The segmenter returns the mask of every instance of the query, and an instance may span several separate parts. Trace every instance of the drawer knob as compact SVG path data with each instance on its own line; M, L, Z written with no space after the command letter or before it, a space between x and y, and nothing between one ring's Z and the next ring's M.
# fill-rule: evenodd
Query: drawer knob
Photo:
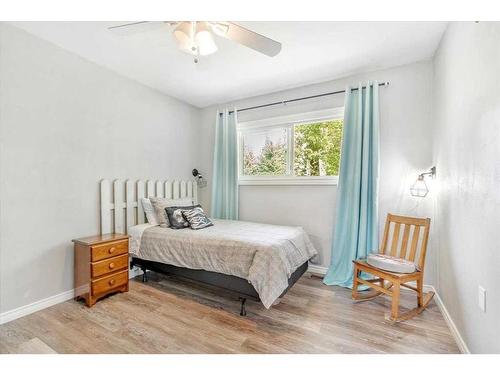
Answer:
M115 251L115 247L111 247L109 250L110 255L111 254Z
M111 285L111 286L115 284L115 279L111 279L110 281L109 279L109 285Z
M114 263L110 263L109 266L110 270L111 269L115 268L115 264Z

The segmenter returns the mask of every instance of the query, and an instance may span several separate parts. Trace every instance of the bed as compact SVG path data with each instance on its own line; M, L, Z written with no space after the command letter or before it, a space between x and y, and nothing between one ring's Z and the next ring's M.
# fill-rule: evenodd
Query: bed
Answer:
M139 225L129 228L132 265L141 267L143 271L148 270L173 274L193 279L236 292L242 302L241 315L245 314L244 304L247 298L261 301L267 309L292 286L307 269L308 260L316 255L316 251L302 228L254 223L250 222L213 219L214 225L200 230L164 228L147 224Z
M155 192L159 191L158 187L165 187L160 195L177 199L191 197L193 202L197 201L196 184L178 182L177 189L174 180L169 187L169 182L155 183L134 183L115 181L113 185L113 200L105 193L110 191L111 184L105 180L101 183L101 214L112 212L110 221L101 219L101 228L103 223L120 227L120 220L130 236L131 267L137 266L143 270L143 281L147 282L147 270L184 277L205 283L234 292L241 302L240 315L246 315L245 303L248 298L261 302L268 309L292 287L295 282L307 271L308 263L317 253L308 236L302 228L238 221L213 219L213 226L198 230L165 228L146 223L140 205L132 200L121 204L120 192L125 191L124 197L141 197L153 190L147 186L155 187ZM125 217L116 217L116 212L119 207L136 211L137 216L125 211Z

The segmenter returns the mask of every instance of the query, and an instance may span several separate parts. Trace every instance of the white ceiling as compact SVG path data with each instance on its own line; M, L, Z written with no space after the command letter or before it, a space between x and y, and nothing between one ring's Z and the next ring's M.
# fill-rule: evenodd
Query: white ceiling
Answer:
M237 22L243 26L281 42L282 50L276 57L271 58L217 36L218 53L203 58L195 65L192 57L178 50L171 34L171 27L166 24L162 27L136 34L120 35L110 32L106 28L121 22L13 22L14 25L98 64L198 107L205 107L213 104L230 102L239 99L337 78L364 71L371 71L431 58L435 52L447 23L437 22Z

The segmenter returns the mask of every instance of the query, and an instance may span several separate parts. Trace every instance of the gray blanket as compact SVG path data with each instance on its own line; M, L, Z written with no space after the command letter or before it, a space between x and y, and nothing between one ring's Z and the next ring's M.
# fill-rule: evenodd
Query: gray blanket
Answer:
M192 269L199 269L232 275L243 278L249 281L258 293L263 304L268 309L288 286L288 278L299 266L318 254L307 235L301 227L280 226L240 221L221 220L213 219L214 226L199 230L162 228L157 226L145 229L136 248L134 255L142 259L154 261Z

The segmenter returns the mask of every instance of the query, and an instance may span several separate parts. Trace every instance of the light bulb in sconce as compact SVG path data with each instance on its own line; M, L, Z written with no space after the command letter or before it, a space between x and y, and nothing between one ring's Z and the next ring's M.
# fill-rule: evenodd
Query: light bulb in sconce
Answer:
M432 178L435 178L436 172L436 168L435 166L431 168L429 172L421 173L418 177L414 184L410 187L410 191L411 195L417 197L422 197L420 198L426 197L429 192L428 186L427 185L424 179L428 176Z
M192 175L197 178L196 179L198 187L203 188L207 186L207 182L203 177L200 172L196 169L193 169L192 171Z

